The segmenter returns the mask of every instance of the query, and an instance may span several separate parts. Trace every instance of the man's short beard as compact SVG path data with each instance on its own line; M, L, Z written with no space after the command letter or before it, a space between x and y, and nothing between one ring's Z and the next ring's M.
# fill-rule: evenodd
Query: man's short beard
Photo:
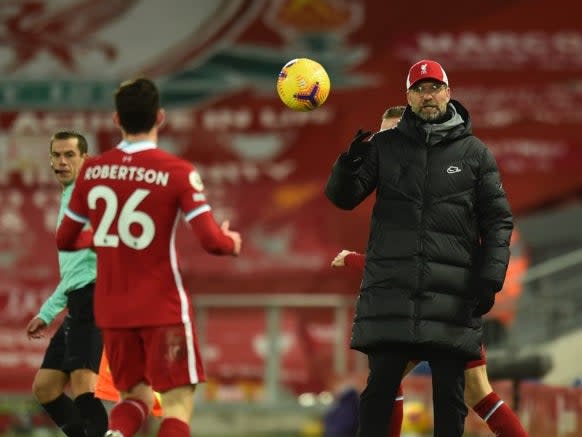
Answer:
M446 109L443 111L438 110L438 113L426 113L422 112L422 107L416 114L418 117L425 121L429 122L437 120L444 116L445 112L446 114Z

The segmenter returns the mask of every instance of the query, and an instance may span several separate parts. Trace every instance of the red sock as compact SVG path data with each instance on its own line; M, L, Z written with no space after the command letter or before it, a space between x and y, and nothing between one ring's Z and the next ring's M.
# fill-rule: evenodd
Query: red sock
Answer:
M476 404L473 409L487 424L490 429L494 432L496 436L503 437L529 437L527 433L522 426L516 414L500 398L495 392L492 392Z
M189 437L190 435L189 425L186 423L176 418L165 418L161 423L157 436L160 437Z
M400 386L394 404L391 419L388 437L400 437L401 430L403 418L403 391L402 386Z
M149 414L149 409L145 403L136 399L125 399L125 400L117 404L111 411L109 419L109 429L120 431L124 437L133 437L140 429L145 422Z

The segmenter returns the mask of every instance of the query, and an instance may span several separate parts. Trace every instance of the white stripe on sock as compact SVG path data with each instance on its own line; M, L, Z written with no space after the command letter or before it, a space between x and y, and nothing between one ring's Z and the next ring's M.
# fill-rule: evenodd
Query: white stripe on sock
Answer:
M486 421L491 417L500 406L504 403L503 400L499 400L485 416L484 418L483 416L483 420Z

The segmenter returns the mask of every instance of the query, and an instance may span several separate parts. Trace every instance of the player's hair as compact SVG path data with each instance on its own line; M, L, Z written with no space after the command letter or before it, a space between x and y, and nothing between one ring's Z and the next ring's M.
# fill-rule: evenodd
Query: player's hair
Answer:
M385 110L385 111L382 116L382 119L396 118L400 118L403 114L406 108L406 106L392 106Z
M121 126L127 134L136 134L149 132L155 125L160 104L159 92L154 82L146 78L138 78L122 82L115 93L115 105Z
M88 153L88 145L87 141L85 137L79 133L74 131L62 130L64 131L59 131L53 134L51 137L49 145L49 151L53 152L52 151L52 145L55 140L60 140L77 139L77 145L81 156L82 156Z

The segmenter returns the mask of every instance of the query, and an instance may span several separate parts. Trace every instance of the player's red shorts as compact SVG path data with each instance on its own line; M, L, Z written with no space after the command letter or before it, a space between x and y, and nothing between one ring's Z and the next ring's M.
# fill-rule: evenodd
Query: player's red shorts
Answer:
M145 382L151 385L156 392L164 392L177 387L205 382L205 377L196 337L191 324L181 324L135 328L113 329L106 328L102 330L105 349L109 360L110 371L116 386L121 391L126 392L139 383Z
M106 354L103 352L100 365L99 372L95 387L95 397L104 400L115 402L119 402L121 398L119 391L115 388L109 367L109 363ZM152 415L158 417L163 416L163 411L161 405L161 399L159 393L154 392L154 404L152 408Z

